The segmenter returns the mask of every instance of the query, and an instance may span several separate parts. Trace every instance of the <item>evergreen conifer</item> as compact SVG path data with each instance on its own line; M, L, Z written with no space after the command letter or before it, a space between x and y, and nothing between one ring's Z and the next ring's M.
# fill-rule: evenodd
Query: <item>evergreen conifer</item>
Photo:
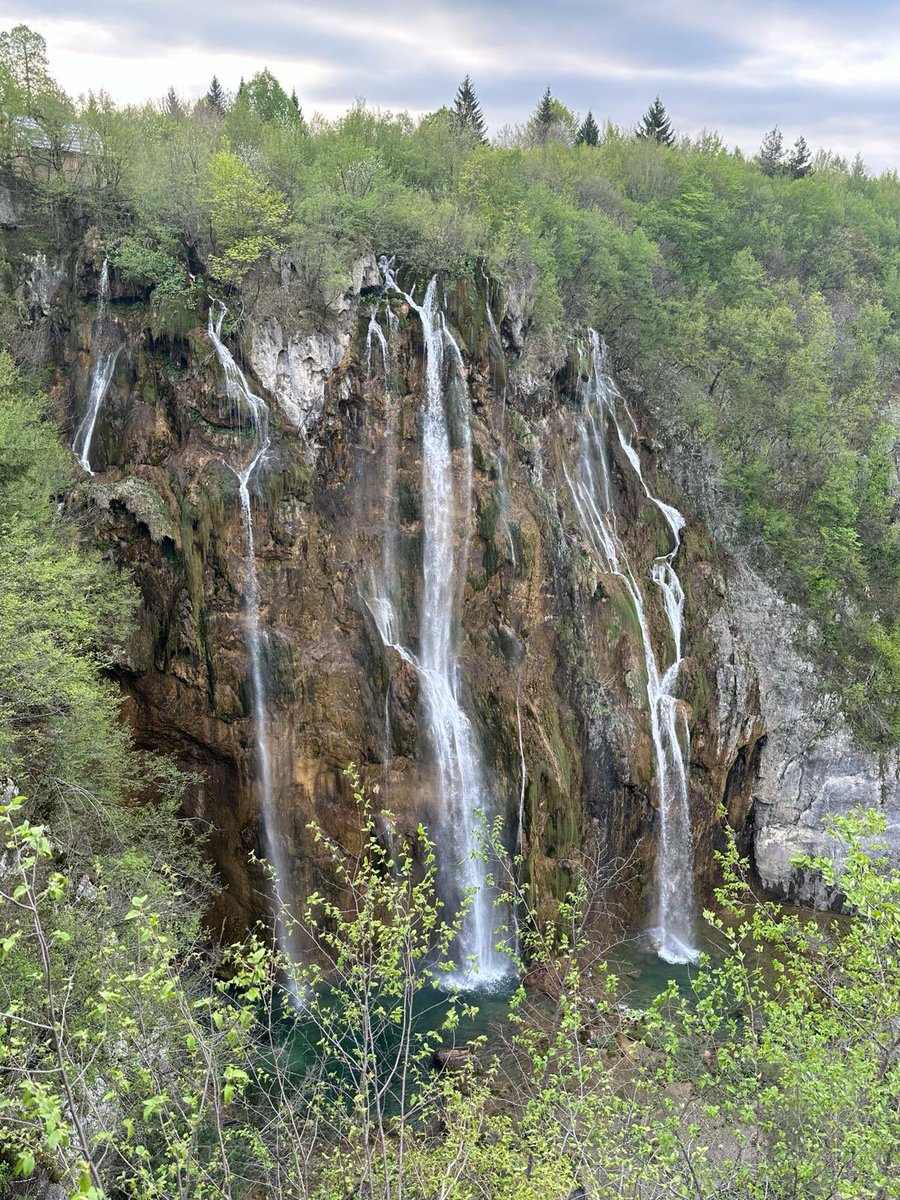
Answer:
M599 141L599 129L590 109L587 115L578 130L575 140L576 145L584 144L592 146L598 145Z
M791 178L796 179L802 178L812 171L812 159L806 140L802 135L796 140L791 154L787 162L787 168Z
M207 104L210 108L222 113L225 108L225 92L215 74L211 81L206 97Z
M641 138L652 138L662 145L671 146L675 143L675 134L670 120L661 99L657 96L644 115L640 124L637 129L637 136Z
M545 129L549 129L554 119L554 113L552 93L548 85L537 107L534 118L537 124Z
M761 144L759 156L759 165L764 175L771 176L782 173L784 168L783 160L784 156L783 136L777 124L772 130L765 135Z
M453 108L454 124L459 131L468 134L481 143L486 143L486 127L482 110L476 93L468 73L457 90Z
M164 103L165 111L170 117L176 118L181 118L184 114L182 107L174 87L170 87Z

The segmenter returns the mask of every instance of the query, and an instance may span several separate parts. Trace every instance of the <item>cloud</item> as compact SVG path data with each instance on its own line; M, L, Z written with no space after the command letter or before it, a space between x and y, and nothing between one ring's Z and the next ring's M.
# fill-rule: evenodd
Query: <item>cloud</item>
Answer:
M899 166L900 153L890 134L900 115L900 29L888 0L859 0L852 10L840 0L680 0L559 0L552 5L534 0L402 0L335 0L329 5L302 0L257 0L251 5L233 0L0 0L0 18L6 27L23 20L46 36L55 74L71 93L104 87L118 99L131 102L163 94L171 84L184 95L201 95L213 73L231 88L265 64L290 88L295 86L305 110L337 115L359 96L380 107L425 112L449 101L462 74L472 73L492 128L524 121L546 85L576 110L631 126L656 93L662 95L679 130L690 133L716 127L728 141L753 151L764 132L778 122L791 139L802 131L809 141L850 155L858 149L875 168Z

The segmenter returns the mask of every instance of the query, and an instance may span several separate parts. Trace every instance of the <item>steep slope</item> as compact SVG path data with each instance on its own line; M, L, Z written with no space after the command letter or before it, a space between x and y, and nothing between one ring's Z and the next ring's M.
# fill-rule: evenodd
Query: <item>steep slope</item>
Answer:
M776 603L761 603L682 497L675 496L638 396L616 398L605 411L604 454L617 536L643 603L643 627L630 593L592 546L573 489L595 361L587 331L574 329L564 345L530 344L514 295L501 302L489 284L438 279L431 289L445 353L437 399L446 436L453 508L442 553L453 557L445 634L454 656L446 671L459 709L447 745L468 729L482 782L474 790L511 849L520 846L538 907L549 915L570 884L575 863L622 864L615 899L635 926L653 924L659 908L660 755L648 697L648 645L663 671L672 660L672 618L653 572L674 553L684 597L682 658L672 684L673 749L688 754L687 788L695 885L702 899L713 885L722 804L768 888L803 896L785 863L793 850L821 847L819 831L786 799L799 753L812 814L846 803L843 793L815 784L816 773L860 772L855 793L870 796L871 763L846 757L845 735L812 750L785 732L792 718L776 701L774 630L785 641L788 624ZM351 847L359 835L344 766L355 761L405 835L423 821L435 837L449 896L460 897L461 844L448 814L435 721L428 716L429 548L435 518L427 496L428 333L408 281L388 289L372 258L358 262L339 311L325 330L306 328L294 296L290 261L270 277L236 337L225 326L220 335L269 409L269 447L248 479L272 795L269 837L277 837L283 894L294 902L331 880L310 823ZM101 545L135 573L144 599L141 634L117 672L140 742L170 752L202 775L190 811L211 826L211 847L227 887L211 919L233 931L268 908L268 883L253 857L267 849L260 790L258 713L246 634L247 538L235 461L251 461L256 433L247 412L234 403L203 313L184 340L154 340L144 306L112 280L110 316L122 345L94 428L92 471L69 501L84 507ZM70 282L54 348L72 435L82 419L98 348L92 344L92 315L103 255L87 247ZM667 507L678 504L686 521L676 549Z

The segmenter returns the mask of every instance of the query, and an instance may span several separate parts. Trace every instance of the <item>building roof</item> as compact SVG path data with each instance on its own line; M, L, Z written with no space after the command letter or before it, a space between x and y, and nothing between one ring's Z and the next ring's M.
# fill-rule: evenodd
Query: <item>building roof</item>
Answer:
M60 147L64 152L74 154L85 154L100 147L100 138L96 132L79 123L72 123L63 128ZM12 118L11 124L14 130L33 148L50 150L55 146L43 125L34 117L20 115Z

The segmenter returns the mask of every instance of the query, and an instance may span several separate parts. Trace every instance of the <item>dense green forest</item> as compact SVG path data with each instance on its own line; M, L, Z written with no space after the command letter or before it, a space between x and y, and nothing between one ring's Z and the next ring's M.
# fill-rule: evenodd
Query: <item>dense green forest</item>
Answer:
M355 107L336 123L307 116L266 70L228 96L216 82L205 99L119 108L102 92L75 103L54 83L41 39L22 27L0 36L0 155L6 185L26 200L16 230L3 238L0 380L0 781L0 1009L0 1195L32 1195L29 1180L58 1181L65 1195L126 1198L278 1197L479 1200L707 1198L879 1200L900 1196L895 1152L900 1140L900 879L882 857L878 818L858 817L835 826L848 860L841 887L855 919L839 931L752 900L741 862L729 851L713 927L721 953L703 962L688 996L671 987L641 1012L589 936L597 878L580 880L553 930L525 919L520 965L544 971L545 993L515 992L502 1050L476 1044L440 1073L426 1065L473 1017L467 996L452 997L430 1023L419 1018L453 936L442 915L424 831L415 855L401 845L389 862L369 799L357 789L363 852L351 861L332 849L351 901L341 909L314 895L298 918L321 953L314 963L290 967L260 931L239 947L211 948L198 917L214 884L202 860L202 832L177 819L186 777L131 747L106 670L117 660L136 601L131 585L89 548L77 518L60 505L74 470L46 395L48 378L15 293L24 254L69 249L92 228L120 276L149 288L155 336L174 341L199 324L210 287L252 310L256 280L275 254L286 250L304 285L308 326L326 327L359 253L393 254L415 276L488 274L521 308L533 346L553 347L587 324L603 333L618 369L661 415L670 453L702 466L723 527L811 618L810 647L861 739L880 748L900 741L900 574L893 395L900 351L900 180L821 154L812 163L770 138L757 160L728 149L716 135L677 139L661 106L651 106L638 133L577 119L548 91L521 127L489 144L471 81L447 107L418 120ZM287 971L301 1005L302 1053L281 986ZM530 902L510 861L505 885L526 917Z

